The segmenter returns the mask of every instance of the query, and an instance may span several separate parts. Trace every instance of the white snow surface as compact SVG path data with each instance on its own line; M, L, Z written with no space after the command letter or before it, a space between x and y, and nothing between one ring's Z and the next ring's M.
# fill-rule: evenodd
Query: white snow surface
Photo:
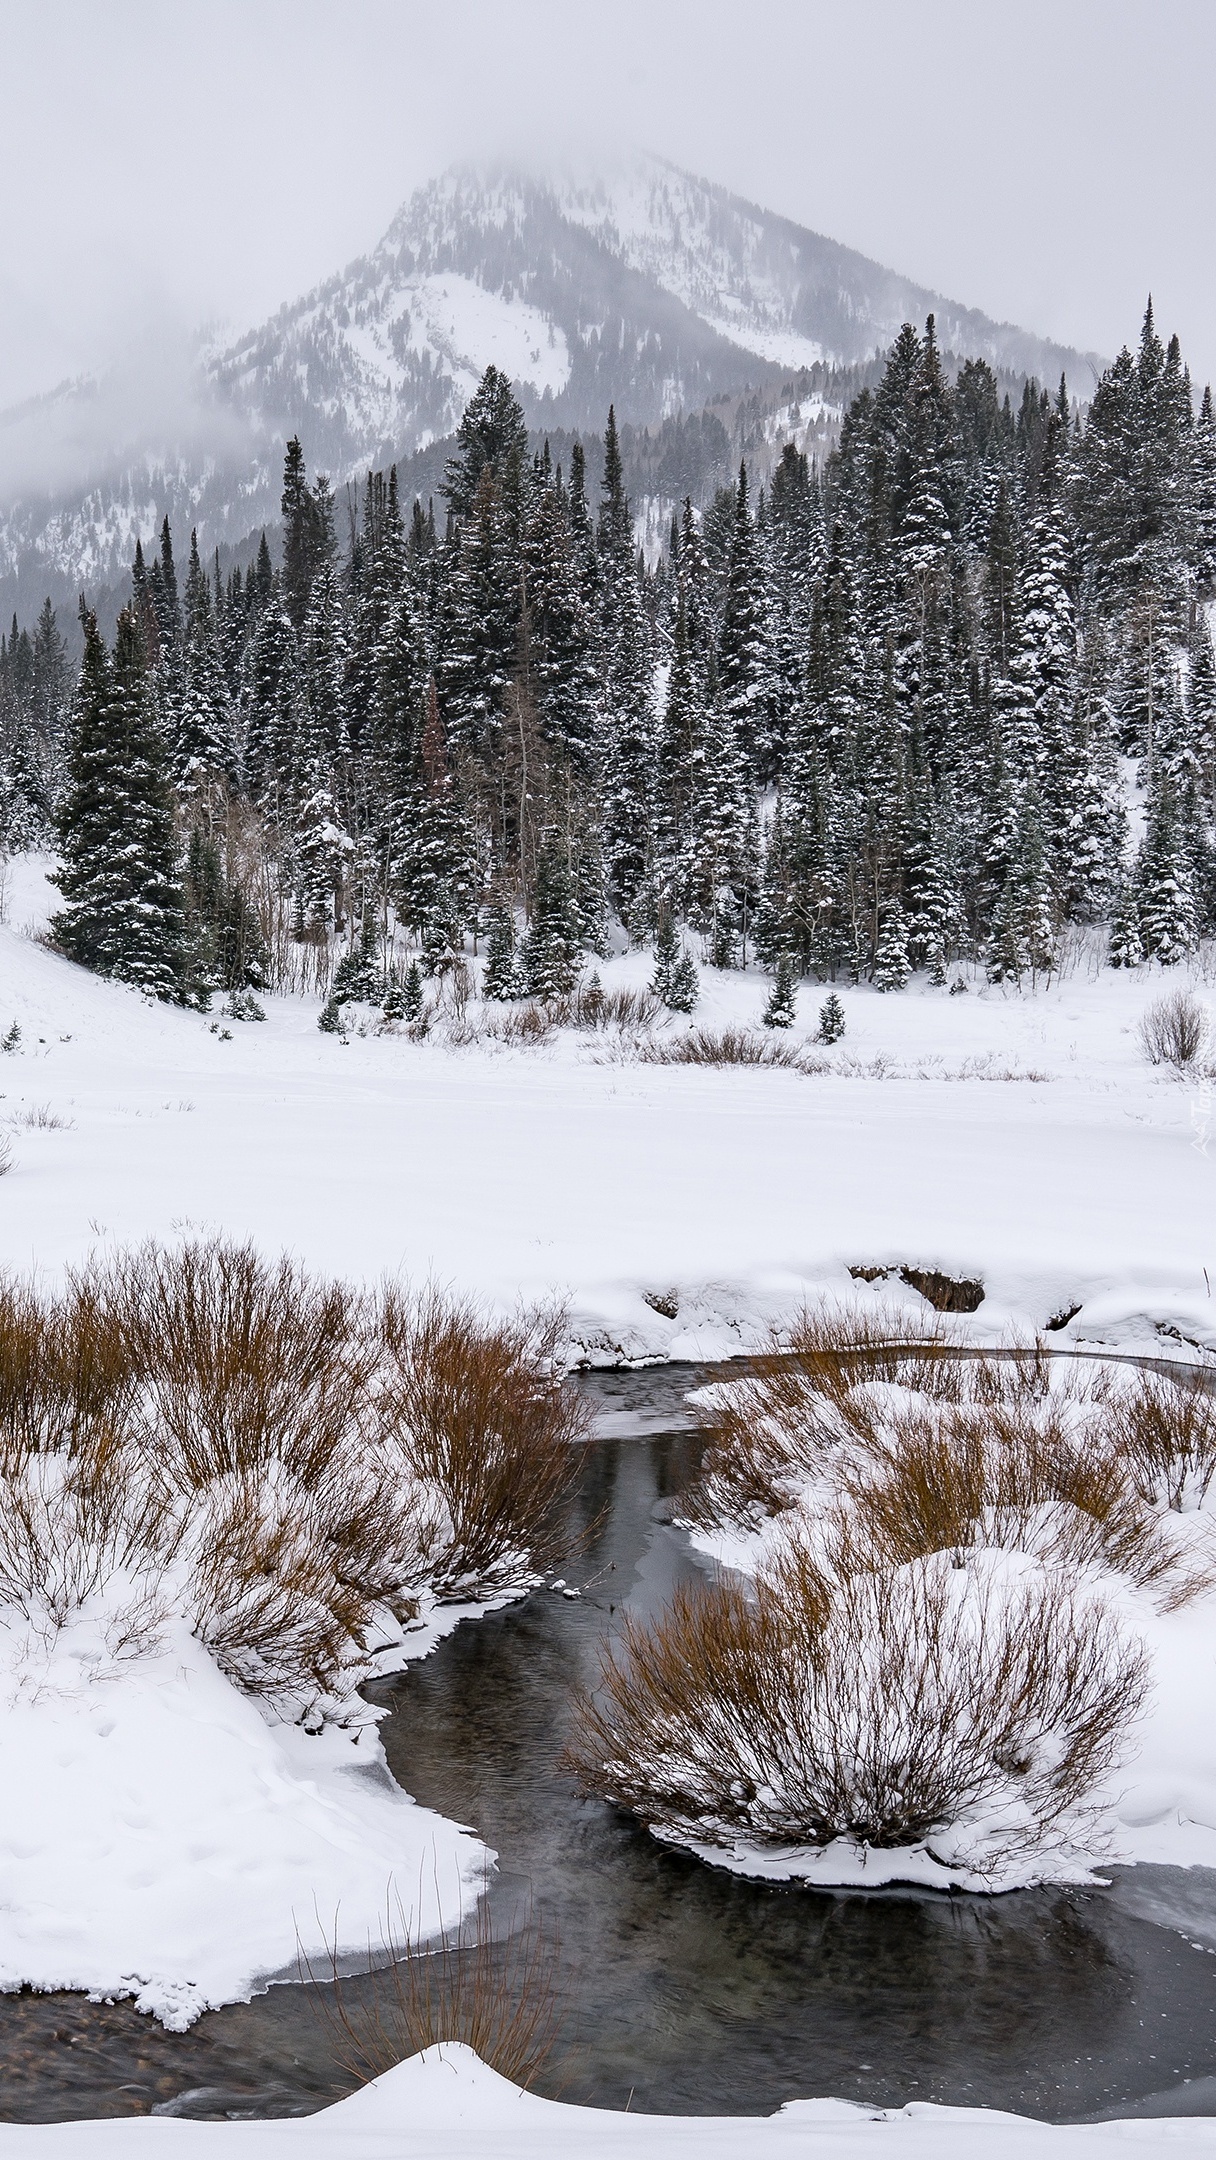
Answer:
M127 1995L172 2030L185 2030L204 2009L249 1996L258 1980L279 1972L294 1977L301 1959L327 1973L333 1952L359 1955L391 1941L436 1936L476 1900L492 1857L478 1841L402 1794L387 1770L373 1720L311 1736L295 1725L269 1724L257 1704L234 1688L182 1622L171 1623L160 1652L117 1665L105 1656L96 1622L87 1612L45 1645L31 1645L0 1629L0 1728L5 1773L0 1785L0 1989L21 1985Z
M10 865L7 922L0 926L0 1035L17 1020L22 1048L0 1061L0 1120L11 1121L14 1168L0 1183L0 1262L52 1278L66 1265L139 1238L224 1233L366 1282L388 1273L450 1285L507 1311L522 1297L567 1300L571 1354L592 1363L726 1356L760 1343L810 1295L896 1296L925 1309L895 1278L872 1289L849 1278L849 1266L909 1265L982 1280L985 1300L967 1329L990 1338L1082 1308L1053 1341L1194 1354L1193 1344L1216 1348L1213 1085L1145 1065L1134 1036L1143 1007L1179 976L1099 972L1085 963L1037 996L974 986L966 997L920 988L889 997L839 984L849 1029L815 1078L784 1070L610 1063L603 1036L567 1033L539 1051L318 1032L315 1000L266 997L266 1024L238 1025L146 1002L132 989L94 979L24 935L56 902L37 865L25 857ZM757 1024L768 986L760 975L704 971L695 1025ZM629 953L601 967L604 985L648 980L650 957ZM798 1035L812 1035L823 990L800 989Z
M1163 979L1077 970L1040 995L921 991L890 997L842 988L849 1030L821 1073L608 1062L605 1037L567 1033L540 1051L318 1032L316 1000L266 998L267 1022L240 1026L157 1005L75 968L29 936L57 900L38 863L12 862L0 940L0 1037L17 1022L21 1046L0 1058L0 1137L12 1138L13 1168L0 1179L0 1263L53 1283L64 1267L150 1235L165 1240L221 1232L351 1279L433 1281L507 1311L522 1298L566 1301L570 1355L592 1363L727 1356L763 1342L810 1296L920 1297L894 1279L871 1288L850 1279L848 1266L909 1264L982 1279L985 1302L963 1328L982 1339L1082 1308L1054 1341L1189 1355L1216 1345L1210 1091L1145 1066L1133 1028ZM174 1636L161 1656L90 1680L85 1638L60 1640L35 1702L28 1658L0 1654L5 1775L0 1784L0 1979L128 1992L171 2023L294 1965L299 1936L310 1954L381 1941L394 1899L417 1934L473 1896L485 1850L390 1787L372 1728L316 1738L268 1723L190 1641ZM1117 1805L1119 1851L1132 1859L1216 1862L1216 1665L1210 1604L1136 1624L1159 1633L1155 1706ZM703 973L698 1023L757 1022L766 990L762 977ZM646 981L649 958L628 953L602 967L605 984ZM823 991L803 986L799 1020L811 1033Z
M791 2101L770 2118L652 2116L552 2102L517 2089L460 2046L444 2044L404 2062L346 2100L302 2120L213 2124L149 2118L28 2126L0 2125L0 2160L130 2160L203 2152L220 2160L278 2160L278 2156L324 2155L329 2160L483 2160L677 2160L870 2160L971 2160L982 2150L986 2160L1135 2160L1135 2155L1216 2154L1216 2122L1202 2117L1130 2120L1062 2127L1003 2112L914 2103L901 2109L879 2109L828 2098Z

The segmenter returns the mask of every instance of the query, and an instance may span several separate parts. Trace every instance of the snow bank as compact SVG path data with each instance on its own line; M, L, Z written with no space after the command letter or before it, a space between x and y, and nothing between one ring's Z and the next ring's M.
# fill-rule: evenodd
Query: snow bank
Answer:
M603 2160L618 2153L626 2160L768 2160L769 2154L795 2160L883 2160L972 2160L980 2149L991 2160L1130 2160L1132 2156L1173 2150L1202 2155L1216 2154L1216 2123L1200 2118L1146 2119L1057 2128L1013 2114L915 2103L900 2110L873 2109L831 2099L796 2100L769 2118L648 2116L554 2103L522 2092L487 2068L465 2047L443 2045L403 2063L357 2094L307 2119L216 2125L143 2118L32 2127L0 2125L0 2160L125 2160L204 2152L221 2160L321 2154L332 2160L463 2160Z
M475 1901L492 1858L480 1842L405 1796L389 1776L370 1711L354 1726L310 1735L297 1726L273 1724L225 1678L182 1622L171 1623L160 1652L117 1665L105 1654L95 1619L86 1612L41 1648L0 1630L0 1719L4 1772L0 1785L0 1987L69 1988L134 1996L137 2006L182 2031L206 2008L249 1996L260 1976L295 1972L300 1955L326 1970L332 1950L363 1954L403 1926L412 1938L437 1934Z

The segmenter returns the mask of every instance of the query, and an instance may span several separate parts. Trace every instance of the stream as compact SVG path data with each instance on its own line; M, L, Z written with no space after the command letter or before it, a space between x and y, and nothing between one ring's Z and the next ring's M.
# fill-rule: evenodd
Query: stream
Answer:
M558 1764L573 1691L595 1678L600 1640L622 1610L651 1611L698 1568L684 1535L670 1525L671 1501L695 1476L700 1450L683 1398L698 1376L691 1367L582 1376L598 1417L572 1514L568 1583L578 1597L547 1589L458 1629L427 1658L367 1690L388 1711L380 1728L391 1771L419 1801L475 1829L499 1855L500 1878L489 1898L506 1928L524 1900L552 1952L562 2020L559 2044L536 2089L638 2112L766 2113L792 2098L823 2094L893 2106L913 2100L1002 2108L1061 2121L1131 2114L1216 2113L1216 1872L1160 1868L1112 1869L1108 1887L1045 1889L988 1899L915 1890L829 1891L751 1884L667 1848L603 1804L581 1800ZM249 2003L206 2014L186 2035L170 2035L131 2008L65 1994L0 1996L0 2119L24 2121L155 2111L207 2119L307 2113L351 2088L329 1988L275 1985ZM348 2009L388 2001L388 1976L371 1972L341 1983Z

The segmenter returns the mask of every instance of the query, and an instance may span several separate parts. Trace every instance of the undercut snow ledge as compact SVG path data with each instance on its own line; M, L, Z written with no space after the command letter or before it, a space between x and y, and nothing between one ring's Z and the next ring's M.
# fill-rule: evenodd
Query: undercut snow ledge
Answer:
M464 2160L599 2160L622 2153L632 2160L765 2160L770 2155L807 2160L895 2155L904 2160L1002 2160L1119 2160L1169 2149L1197 2155L1216 2155L1216 2123L1204 2118L1152 2118L1060 2127L999 2111L943 2107L920 2102L892 2111L830 2099L795 2100L770 2117L647 2116L550 2102L520 2090L488 2068L464 2046L444 2045L404 2062L350 2098L311 2117L284 2121L205 2124L161 2118L124 2119L38 2126L0 2126L0 2160L151 2160L203 2151L224 2160L321 2153L331 2160Z
M328 1726L314 1738L297 1726L274 1724L228 1681L181 1621L171 1624L161 1652L115 1667L105 1658L98 1621L85 1614L58 1636L49 1652L4 1633L0 1651L0 1984L128 1996L172 2030L183 2031L207 2008L249 1997L269 1975L295 1976L300 1955L324 1968L332 1950L364 1954L402 1921L412 1938L437 1933L475 1903L493 1856L479 1841L410 1799L390 1779L371 1711L348 1730Z

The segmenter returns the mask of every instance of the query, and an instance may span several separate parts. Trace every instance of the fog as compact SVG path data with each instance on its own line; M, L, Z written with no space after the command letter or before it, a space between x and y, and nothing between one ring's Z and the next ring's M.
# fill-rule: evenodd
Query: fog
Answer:
M37 397L69 376L118 364L110 386L64 447L56 432L62 401L0 427L0 467L10 482L78 453L91 424L114 441L188 407L190 333L205 321L240 331L374 243L409 190L456 158L498 151L538 158L639 146L653 149L994 316L1108 355L1135 333L1150 286L1163 329L1177 328L1197 379L1216 373L1216 288L1208 270L1216 11L1204 0L1028 0L1008 11L948 0L745 0L616 0L601 6L539 0L247 0L3 0L6 117L0 149L6 215L0 223L0 407Z

